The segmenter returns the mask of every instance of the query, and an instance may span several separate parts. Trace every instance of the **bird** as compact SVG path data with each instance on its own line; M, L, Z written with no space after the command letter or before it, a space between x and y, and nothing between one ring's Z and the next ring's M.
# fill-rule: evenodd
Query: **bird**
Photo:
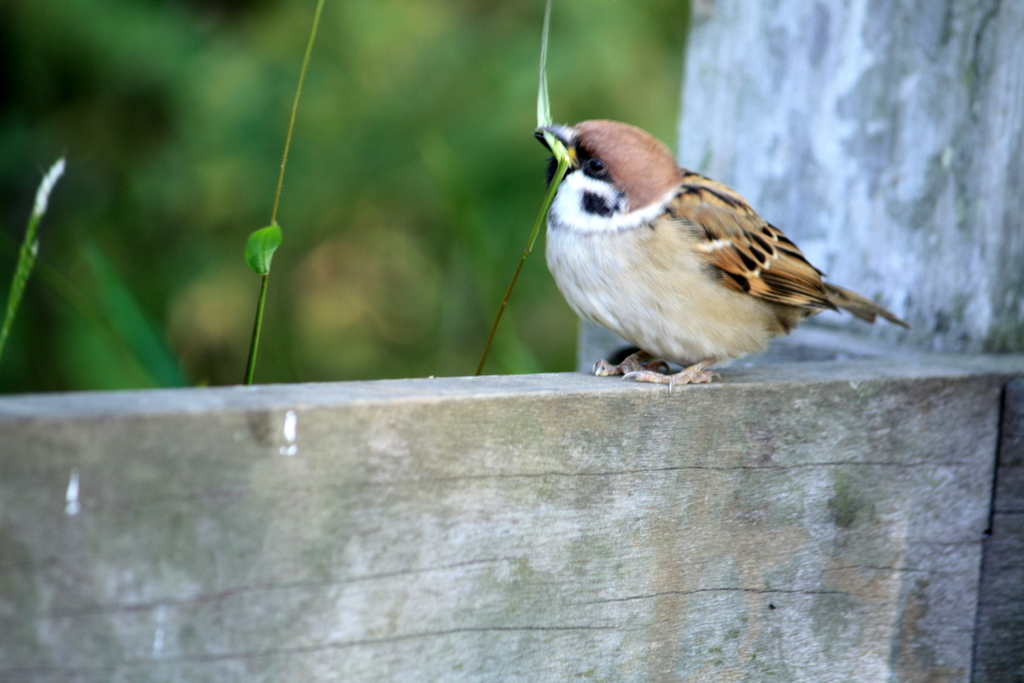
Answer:
M547 148L546 132L564 145L571 161L549 208L546 233L546 262L556 284L570 307L580 316L610 330L640 349L617 365L600 359L593 373L673 386L707 383L720 375L711 369L715 364L762 351L773 337L787 334L806 318L825 310L844 310L872 324L878 316L904 328L910 325L889 311L857 293L824 281L823 275L781 230L763 219L738 192L721 183L679 166L668 147L649 133L629 124L608 120L587 120L572 126L555 124L536 129L535 134ZM557 161L550 159L547 183L552 183ZM684 368L672 374L667 361Z

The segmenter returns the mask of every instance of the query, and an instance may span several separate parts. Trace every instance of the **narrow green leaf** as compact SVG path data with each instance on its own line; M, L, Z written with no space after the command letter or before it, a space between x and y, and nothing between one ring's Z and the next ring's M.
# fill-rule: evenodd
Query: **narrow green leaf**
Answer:
M259 275L269 275L273 255L282 242L282 232L280 226L275 222L270 225L255 231L250 235L245 248L245 260L248 266Z
M135 296L98 246L90 241L85 241L82 246L84 258L99 286L99 302L107 319L120 338L126 343L135 357L157 385L163 387L179 387L188 386L188 380L160 330L145 313Z
M552 152L557 162L570 164L568 152L562 143L549 132L541 130L552 124L546 70L547 50L549 39L549 35L552 0L547 0L546 4L542 35L537 102L537 129L542 133L548 147Z
M537 127L540 128L551 125L552 121L551 117L546 74L546 62L552 0L547 0L542 31L542 39L540 59L537 105Z

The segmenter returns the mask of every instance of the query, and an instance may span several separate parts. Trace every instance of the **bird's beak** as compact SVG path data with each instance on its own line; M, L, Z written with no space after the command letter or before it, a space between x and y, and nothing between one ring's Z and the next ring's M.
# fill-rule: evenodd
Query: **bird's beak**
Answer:
M571 166L575 168L577 164L576 143L575 145L576 133L571 127L556 124L539 128L534 131L535 137L546 147L553 152L545 137L545 133L549 134L564 145L568 153Z

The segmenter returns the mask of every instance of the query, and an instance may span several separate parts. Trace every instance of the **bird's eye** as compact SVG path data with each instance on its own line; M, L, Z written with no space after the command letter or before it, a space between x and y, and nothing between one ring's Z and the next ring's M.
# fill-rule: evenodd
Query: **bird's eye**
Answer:
M597 178L607 175L607 167L605 163L599 159L591 157L585 163L585 170L588 175Z

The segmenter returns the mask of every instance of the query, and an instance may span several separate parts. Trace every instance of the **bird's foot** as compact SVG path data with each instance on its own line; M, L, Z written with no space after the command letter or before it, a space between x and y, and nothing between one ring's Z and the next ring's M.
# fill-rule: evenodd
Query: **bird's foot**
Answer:
M669 366L665 361L658 359L643 351L638 351L625 358L620 364L614 365L603 359L598 361L593 368L593 375L604 377L618 375L627 375L646 372L653 375L658 375L663 372L668 372Z
M625 373L624 378L630 378L640 382L648 382L668 385L670 391L674 386L680 385L710 383L716 377L720 378L719 373L706 369L715 362L715 359L705 359L688 367L677 373L668 375L648 370L641 370Z

